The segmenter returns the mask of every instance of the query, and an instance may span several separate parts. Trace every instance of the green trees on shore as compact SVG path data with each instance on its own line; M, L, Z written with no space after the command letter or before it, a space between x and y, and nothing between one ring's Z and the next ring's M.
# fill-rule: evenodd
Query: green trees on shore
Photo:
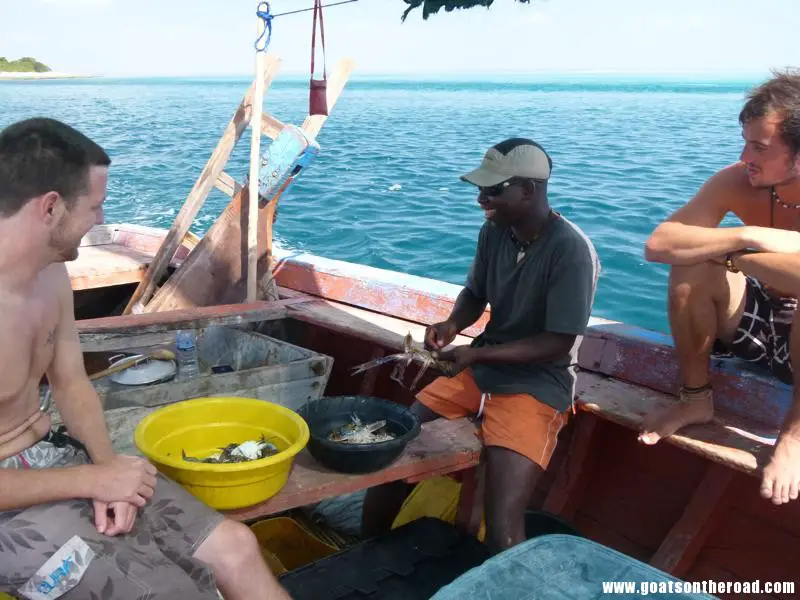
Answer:
M0 57L0 72L47 72L51 71L50 67L31 57L23 57L17 60L9 61L4 57Z

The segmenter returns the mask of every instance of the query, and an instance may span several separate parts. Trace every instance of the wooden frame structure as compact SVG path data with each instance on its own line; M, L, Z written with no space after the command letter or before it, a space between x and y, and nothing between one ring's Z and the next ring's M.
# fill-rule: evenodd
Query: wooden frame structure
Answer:
M248 281L254 272L258 281L258 297L277 301L277 290L272 280L272 227L278 200L292 178L288 179L257 212L256 223L249 223L254 213L248 192L256 186L245 187L223 170L235 147L254 118L260 119L260 132L274 140L285 126L282 122L255 104L255 98L265 94L277 75L282 60L271 54L259 61L263 70L250 86L186 199L157 253L123 311L124 315L224 303L254 301ZM231 201L212 227L161 289L157 286L213 187L230 196ZM329 114L345 86L354 66L353 60L343 58L332 73L327 92ZM311 138L316 138L328 117L322 115L309 115L301 126L302 131ZM219 268L209 270L209 262L217 264ZM219 277L221 269L226 271L225 277ZM197 279L200 273L205 273L208 277Z

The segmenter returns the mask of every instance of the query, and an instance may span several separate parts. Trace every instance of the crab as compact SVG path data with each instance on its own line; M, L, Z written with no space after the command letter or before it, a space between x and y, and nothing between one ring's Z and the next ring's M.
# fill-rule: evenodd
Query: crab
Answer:
M220 449L222 451L202 459L186 455L185 451L182 449L182 456L183 460L191 462L210 463L235 463L258 459L267 457L277 453L279 449L272 443L264 438L263 433L259 441L249 440L240 444L232 443Z
M404 338L403 352L398 353L376 359L353 367L351 375L356 375L372 368L391 362L397 362L389 378L406 388L404 381L405 369L413 362L421 363L421 368L408 389L413 391L426 371L432 367L445 373L449 373L452 363L438 360L435 353L415 346L413 338L410 332Z
M355 444L366 444L393 440L395 436L383 430L387 424L387 420L381 420L366 424L361 421L357 415L353 414L351 417L351 422L333 431L328 437L331 441Z

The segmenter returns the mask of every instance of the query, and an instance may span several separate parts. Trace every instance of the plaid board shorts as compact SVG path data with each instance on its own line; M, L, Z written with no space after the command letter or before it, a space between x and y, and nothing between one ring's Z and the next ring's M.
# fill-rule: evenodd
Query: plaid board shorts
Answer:
M154 495L138 513L133 530L128 534L111 537L98 533L94 525L94 509L91 500L77 500L37 505L23 509L0 511L0 590L18 598L35 600L112 598L116 600L176 600L181 599L218 600L215 581L209 567L192 556L199 546L222 521L223 516L198 500L179 485L159 473ZM88 464L90 460L82 445L61 430L50 432L38 443L19 454L0 461L0 468L57 468Z
M790 336L792 324L798 304L796 299L780 297L770 293L757 279L747 275L744 311L733 340L729 345L717 340L712 353L713 357L720 358L733 356L766 368L783 383L791 385L793 381L793 373L790 354Z

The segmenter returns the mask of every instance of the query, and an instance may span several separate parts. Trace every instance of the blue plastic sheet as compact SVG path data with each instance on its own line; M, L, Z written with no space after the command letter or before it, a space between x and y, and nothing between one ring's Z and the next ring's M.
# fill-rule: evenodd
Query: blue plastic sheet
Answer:
M600 598L639 598L679 600L711 599L716 597L705 593L694 593L683 588L687 583L628 556L589 540L570 535L554 534L532 539L492 558L479 567L472 569L438 592L431 600L549 600L592 600Z

